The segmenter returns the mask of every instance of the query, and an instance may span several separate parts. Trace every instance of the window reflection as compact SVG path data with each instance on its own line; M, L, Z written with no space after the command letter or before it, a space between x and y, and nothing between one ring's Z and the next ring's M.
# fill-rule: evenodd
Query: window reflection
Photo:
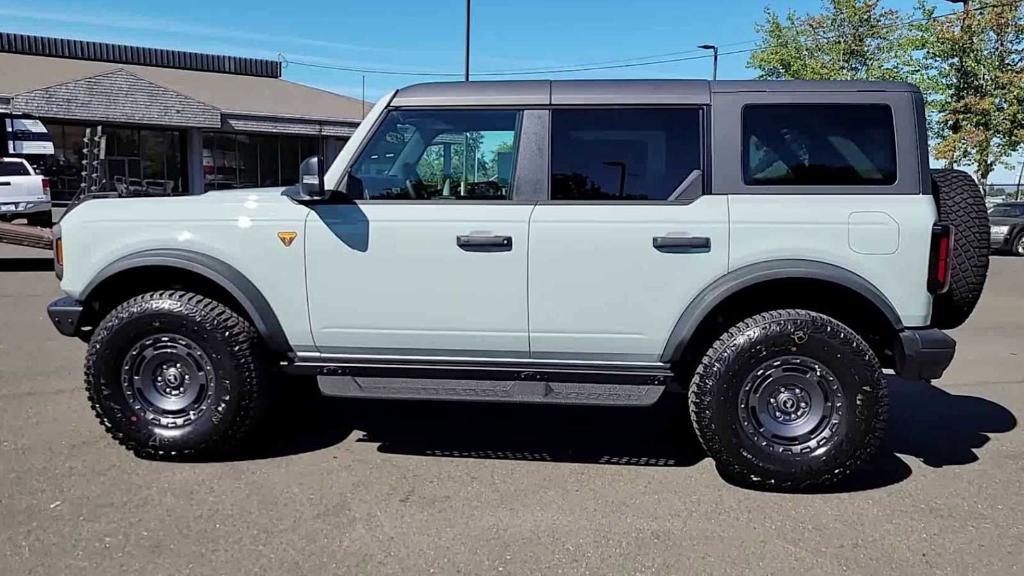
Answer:
M260 187L289 186L298 183L299 166L304 158L317 154L317 139L313 137L301 137L208 132L203 135L203 169L205 190Z
M143 195L167 195L188 193L187 184L183 180L184 172L181 167L183 160L182 135L179 131L110 126L103 126L103 133L107 136L106 157L101 167L105 172L107 182L105 191L124 196ZM51 199L57 203L70 201L78 191L81 183L84 140L87 130L94 135L97 127L91 126L43 121L54 142L54 154L35 158L33 162L51 181Z

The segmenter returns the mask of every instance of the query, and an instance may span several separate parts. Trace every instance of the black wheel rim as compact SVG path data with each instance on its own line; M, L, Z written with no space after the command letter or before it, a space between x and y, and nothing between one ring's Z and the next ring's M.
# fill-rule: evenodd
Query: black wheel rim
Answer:
M739 398L739 416L742 427L749 438L764 448L781 453L804 453L817 451L826 444L838 428L844 409L843 392L834 374L819 362L803 356L785 356L766 362L753 372L744 383Z
M157 424L170 427L188 424L202 413L213 394L215 382L213 368L207 355L194 341L179 335L169 334L159 334L144 339L134 345L127 355L122 367L122 386L126 396L137 413Z

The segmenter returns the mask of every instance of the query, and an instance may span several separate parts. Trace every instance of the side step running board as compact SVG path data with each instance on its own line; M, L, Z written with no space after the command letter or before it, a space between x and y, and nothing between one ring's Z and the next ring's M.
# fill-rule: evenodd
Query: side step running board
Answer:
M418 379L339 376L321 376L317 377L320 390L326 396L340 397L386 399L447 400L584 405L649 406L657 401L666 386L660 385L627 385L584 383L509 381Z

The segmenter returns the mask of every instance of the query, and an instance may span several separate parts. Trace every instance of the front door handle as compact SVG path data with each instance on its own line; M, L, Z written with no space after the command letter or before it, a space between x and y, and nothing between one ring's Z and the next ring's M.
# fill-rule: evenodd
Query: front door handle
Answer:
M465 251L474 252L502 252L511 251L513 243L511 236L494 235L471 235L457 235L457 246Z
M669 253L706 253L711 251L711 241L709 237L697 236L657 236L653 238L653 247L660 252Z

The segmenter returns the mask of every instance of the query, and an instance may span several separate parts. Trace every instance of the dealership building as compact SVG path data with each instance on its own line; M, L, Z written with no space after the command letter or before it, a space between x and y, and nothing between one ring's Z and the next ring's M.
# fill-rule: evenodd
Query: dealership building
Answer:
M316 153L321 139L329 159L338 152L360 122L368 106L360 100L284 80L280 61L276 61L6 33L0 33L0 115L31 114L42 121L53 140L54 154L32 159L50 178L54 204L69 201L81 183L84 138L88 129L94 134L98 126L106 136L105 157L102 166L109 190L128 195L194 194L213 189L296 184L301 160Z

